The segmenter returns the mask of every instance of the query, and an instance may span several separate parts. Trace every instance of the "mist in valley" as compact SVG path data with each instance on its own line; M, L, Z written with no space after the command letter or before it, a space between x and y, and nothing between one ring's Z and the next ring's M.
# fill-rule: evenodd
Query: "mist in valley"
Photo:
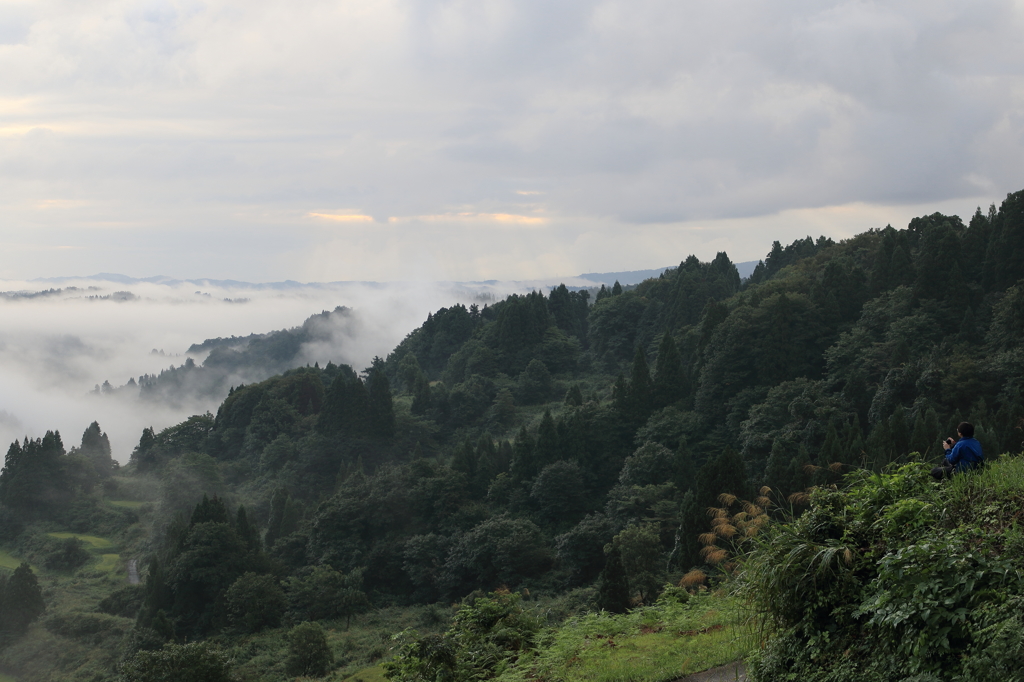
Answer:
M95 420L109 436L115 460L126 463L144 427L165 428L195 414L216 410L230 386L261 380L290 367L329 362L349 364L359 372L377 355L384 357L434 309L459 303L484 305L514 291L529 291L537 282L438 283L360 283L255 285L251 284L83 278L41 282L0 281L0 431L3 448L16 439L41 437L47 430L58 428L67 447L78 443L85 428ZM156 379L162 371L193 363L200 367L210 353L209 339L235 339L218 344L222 351L245 351L250 336L299 327L312 316L310 333L294 354L289 354L284 364L243 365L222 371L215 381L206 380L167 391L164 382L148 395L140 395L139 378Z

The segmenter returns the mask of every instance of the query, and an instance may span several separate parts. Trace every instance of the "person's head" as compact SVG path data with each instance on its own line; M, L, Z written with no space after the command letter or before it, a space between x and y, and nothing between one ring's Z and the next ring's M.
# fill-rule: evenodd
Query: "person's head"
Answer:
M974 435L974 426L967 422L962 422L958 425L957 430L961 437L966 438L972 438Z

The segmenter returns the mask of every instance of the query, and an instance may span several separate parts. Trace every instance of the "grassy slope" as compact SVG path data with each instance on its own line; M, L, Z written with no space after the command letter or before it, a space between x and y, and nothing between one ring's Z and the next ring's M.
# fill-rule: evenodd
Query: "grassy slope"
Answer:
M387 655L393 634L413 627L424 633L446 629L451 612L447 609L434 605L384 608L355 618L346 631L344 621L322 621L335 659L335 670L323 679L335 682L357 677L366 682L383 681L382 671L374 664ZM217 645L223 647L235 663L235 672L242 681L285 682L292 679L285 674L284 663L287 653L286 634L290 628L280 627L252 635L236 636L222 635L212 639Z
M597 613L569 621L546 638L535 657L525 660L499 678L503 682L519 682L536 679L564 682L663 682L740 659L750 651L754 640L739 603L727 594L704 594L693 597L685 604L668 602L620 615Z
M74 537L84 541L93 558L83 567L71 574L46 570L42 565L42 556L34 554L30 543L26 559L33 561L33 567L40 582L46 604L46 614L32 625L27 635L0 653L0 668L18 672L18 682L57 679L89 679L95 676L110 676L120 655L119 647L123 637L134 624L133 620L97 615L95 621L101 625L98 632L77 636L52 633L54 622L71 614L94 613L100 600L128 582L119 554L112 552L119 544L111 538L67 532L44 532L40 529L38 536L59 539ZM22 559L0 550L0 567L13 562L12 568L20 564Z
M7 569L12 571L20 565L21 561L7 551L0 550L0 568Z

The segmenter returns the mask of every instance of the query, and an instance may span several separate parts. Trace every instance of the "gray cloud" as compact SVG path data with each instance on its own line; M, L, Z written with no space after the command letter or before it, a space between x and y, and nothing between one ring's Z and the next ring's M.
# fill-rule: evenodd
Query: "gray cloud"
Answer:
M960 199L968 211L1023 186L1018 162L1024 149L1024 9L1016 2L757 2L430 0L391 0L357 3L209 0L50 0L5 4L0 12L0 112L0 244L18 259L3 263L0 276L19 277L112 270L255 279L397 279L414 255L430 278L517 277L516 267L534 267L528 275L657 266L664 258L648 238L617 244L617 233L659 235L657 225L718 231L721 238L691 240L692 249L726 248L739 260L763 256L785 211L848 206L862 217L846 234L876 226L877 207L892 207L890 223L909 207ZM340 225L309 216L346 212L371 216L376 222ZM533 223L500 223L499 214L543 219L541 234Z

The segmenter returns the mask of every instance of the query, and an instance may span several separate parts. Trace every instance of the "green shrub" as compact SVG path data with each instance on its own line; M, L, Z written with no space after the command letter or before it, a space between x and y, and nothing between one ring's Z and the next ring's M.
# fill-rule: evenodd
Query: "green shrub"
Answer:
M44 622L44 627L51 633L71 638L80 638L98 635L103 636L110 635L123 636L131 628L131 622L125 619L101 613L75 612L63 612L48 616Z
M55 543L55 547L44 557L44 566L51 570L71 572L85 565L89 560L91 555L85 548L82 541L74 537L69 537Z
M333 653L328 645L325 632L319 623L304 622L294 627L286 636L288 643L288 652L286 662L286 669L289 675L320 677L327 673L334 661Z
M532 648L534 638L540 627L539 620L523 608L520 595L503 590L474 600L472 604L462 606L456 614L448 631L441 635L430 635L416 638L404 645L392 659L384 664L387 678L401 682L412 682L420 680L446 680L457 682L490 678L496 676L515 663L519 656Z
M99 602L97 607L99 611L110 615L134 618L141 607L144 596L144 589L140 586L127 586L112 593Z
M285 610L286 605L284 592L273 576L247 572L238 578L227 591L225 599L229 623L245 632L257 632L267 627L276 627L280 622Z
M810 495L810 508L800 517L772 524L755 541L753 550L743 558L738 577L742 591L756 611L766 637L765 646L749 661L752 679L851 682L865 680L934 681L1021 680L1024 626L1019 615L1024 599L1024 559L1018 550L1022 540L1016 519L1024 500L1024 468L1020 459L1002 459L981 472L961 475L940 484L929 479L928 465L913 463L878 474L858 472L847 477L845 489L819 488Z
M233 682L229 664L225 655L212 647L208 642L181 645L168 644L158 651L139 651L126 660L120 667L120 682Z

